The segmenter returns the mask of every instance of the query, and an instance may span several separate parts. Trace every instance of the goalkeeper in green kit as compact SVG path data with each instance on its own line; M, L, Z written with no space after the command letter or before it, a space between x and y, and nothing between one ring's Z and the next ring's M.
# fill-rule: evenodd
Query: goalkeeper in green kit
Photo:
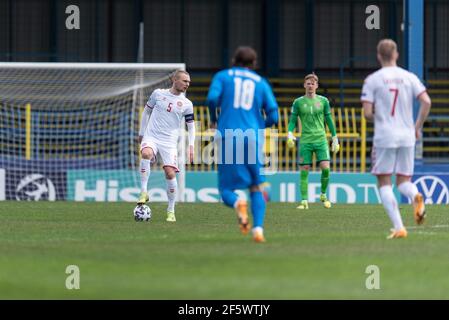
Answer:
M331 204L326 195L327 188L329 183L330 167L330 157L326 134L325 124L327 124L332 136L331 150L335 153L340 149L335 127L331 115L331 111L329 102L327 98L316 94L318 86L318 77L314 74L309 74L304 79L305 95L296 99L293 103L288 128L288 137L287 144L288 148L294 148L296 139L293 133L299 115L301 127L300 156L299 162L300 170L300 189L302 201L297 209L308 209L308 176L310 168L312 164L312 156L314 152L321 169L321 192L320 199L325 208L330 208Z

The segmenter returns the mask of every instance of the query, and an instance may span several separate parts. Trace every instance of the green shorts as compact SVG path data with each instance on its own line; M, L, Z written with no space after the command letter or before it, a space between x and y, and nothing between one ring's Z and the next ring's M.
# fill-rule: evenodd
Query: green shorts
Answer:
M327 141L316 143L300 143L299 157L299 165L312 165L313 153L316 153L316 158L318 163L322 161L330 161L329 147Z

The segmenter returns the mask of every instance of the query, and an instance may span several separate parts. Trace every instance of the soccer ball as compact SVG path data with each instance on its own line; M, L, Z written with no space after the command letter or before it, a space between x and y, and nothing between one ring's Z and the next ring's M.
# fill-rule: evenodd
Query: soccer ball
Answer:
M146 205L137 205L134 210L134 217L135 221L149 221L151 218L151 209Z

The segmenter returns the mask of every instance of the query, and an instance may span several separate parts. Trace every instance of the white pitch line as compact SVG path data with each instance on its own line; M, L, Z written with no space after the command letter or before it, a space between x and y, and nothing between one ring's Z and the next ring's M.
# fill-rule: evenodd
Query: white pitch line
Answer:
M415 232L414 230L413 234L417 234L432 235L436 235L436 233L434 232L421 231L417 231Z
M408 229L420 229L437 228L449 228L449 225L435 225L431 226L412 226L406 228Z

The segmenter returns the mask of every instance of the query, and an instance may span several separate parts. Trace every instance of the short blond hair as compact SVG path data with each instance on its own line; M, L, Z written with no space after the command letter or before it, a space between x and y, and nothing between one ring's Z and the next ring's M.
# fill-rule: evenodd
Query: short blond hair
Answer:
M190 74L187 71L183 70L176 70L173 74L172 78L175 80L178 79L180 74L185 74L189 76L190 78Z
M312 78L313 79L317 82L319 81L318 77L315 73L311 73L311 74L306 75L304 79L304 82L308 81L307 80Z
M384 39L380 41L379 42L377 46L377 52L379 56L382 61L391 61L394 57L394 53L397 52L397 45L395 41L391 39Z

